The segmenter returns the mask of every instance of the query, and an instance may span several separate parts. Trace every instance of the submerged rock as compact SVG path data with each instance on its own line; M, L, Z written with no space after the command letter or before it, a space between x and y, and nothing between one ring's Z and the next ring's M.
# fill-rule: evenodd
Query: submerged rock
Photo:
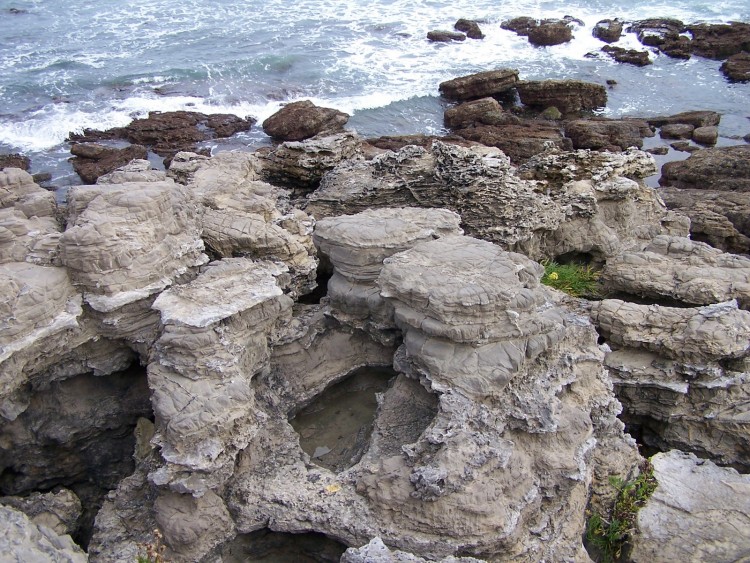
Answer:
M639 51L632 49L626 49L614 46L606 45L601 50L618 62L632 64L636 66L645 66L652 64L647 51Z
M720 70L727 78L733 81L742 82L750 81L750 53L745 52L732 55L721 65Z
M428 41L439 42L466 41L467 35L460 32L455 32L447 30L433 30L427 33L427 37Z
M543 22L539 25L534 27L528 31L528 39L531 44L537 46L553 46L569 42L573 37L571 27L565 22L559 22L555 21L547 22Z

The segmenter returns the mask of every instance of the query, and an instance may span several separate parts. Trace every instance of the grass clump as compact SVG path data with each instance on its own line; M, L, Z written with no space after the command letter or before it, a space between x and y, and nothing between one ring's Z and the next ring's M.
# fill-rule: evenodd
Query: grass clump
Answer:
M586 540L589 547L593 547L599 556L597 560L601 563L611 563L621 560L623 549L634 531L638 511L644 506L658 485L653 473L653 467L647 459L642 467L640 475L632 481L625 482L618 477L610 477L609 482L618 491L611 511L607 516L594 513L589 516L586 532Z
M600 272L588 265L576 264L560 264L554 261L542 261L545 271L541 281L544 284L569 294L575 297L599 297L599 280Z
M154 540L145 544L140 544L141 549L146 552L143 554L139 554L137 557L137 563L168 563L164 557L164 553L166 550L166 546L163 542L163 534L157 529L153 530Z

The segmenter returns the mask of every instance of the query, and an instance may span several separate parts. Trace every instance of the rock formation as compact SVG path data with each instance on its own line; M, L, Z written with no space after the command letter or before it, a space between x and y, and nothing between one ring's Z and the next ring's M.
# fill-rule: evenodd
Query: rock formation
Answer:
M338 133L348 121L349 115L334 109L319 107L307 100L286 104L277 112L265 120L262 125L265 132L274 139L281 141L300 141L322 133Z
M541 109L555 107L563 114L592 110L606 105L607 99L606 89L600 85L574 80L547 80L543 81L521 81L516 86L521 102L525 105Z
M515 85L518 80L518 71L513 69L500 69L498 70L482 72L449 80L441 83L439 87L440 94L446 98L451 100L464 101L498 95L506 92Z
M701 189L734 192L750 192L750 146L744 145L734 146L706 149L697 152L685 161L667 162L662 169L662 176L658 182L663 186L672 186L683 189Z
M0 551L14 560L23 561L56 561L68 563L84 563L89 559L79 546L75 545L69 536L60 536L45 525L34 524L23 512L4 506L0 505L0 519L4 532L0 538Z
M623 22L617 19L605 19L596 23L592 31L593 36L607 43L617 42L621 37L623 29Z
M70 161L75 171L85 184L94 184L99 177L111 172L135 159L147 159L147 149L141 145L133 145L123 148L114 148L95 143L76 143L71 146L71 152L74 156Z

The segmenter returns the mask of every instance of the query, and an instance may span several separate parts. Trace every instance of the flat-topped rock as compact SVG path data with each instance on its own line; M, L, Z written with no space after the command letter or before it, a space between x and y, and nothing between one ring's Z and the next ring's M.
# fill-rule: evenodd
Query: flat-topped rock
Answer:
M687 160L668 162L662 166L662 175L659 180L660 186L672 186L683 189L700 189L735 192L750 192L750 145L733 146L703 149L694 153Z
M575 113L592 110L606 106L607 96L605 86L576 80L545 80L543 81L520 81L516 85L521 102L525 105L543 110L549 107L556 107L562 114Z
M439 90L441 95L449 99L463 101L498 95L506 92L518 82L518 71L514 69L498 69L500 70L486 71L453 79L440 83Z

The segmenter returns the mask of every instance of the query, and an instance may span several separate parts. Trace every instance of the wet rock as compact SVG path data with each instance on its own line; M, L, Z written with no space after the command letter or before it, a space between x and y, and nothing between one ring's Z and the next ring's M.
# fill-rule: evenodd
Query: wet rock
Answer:
M692 144L688 141L675 141L677 142L670 143L670 147L676 151L692 153L701 150L701 147Z
M706 243L725 252L740 254L750 254L750 192L729 192L709 190L682 189L666 187L658 190L659 194L665 202L668 208L676 210L690 217L690 234L692 239Z
M607 45L600 49L618 62L632 64L636 66L644 66L652 64L647 51L639 51L632 49L626 49L619 47Z
M661 127L660 132L660 137L666 139L691 139L693 135L694 126L689 124L676 123L672 124L666 124Z
M666 41L675 37L686 30L685 24L680 20L665 18L651 18L634 22L628 30L636 33L638 40L643 44L649 46L660 46Z
M500 149L510 158L513 163L523 163L533 156L542 152L551 146L564 150L570 150L572 145L562 132L560 126L547 120L521 119L508 115L509 123L502 125L490 125L476 124L472 126L455 130L455 134L463 138L486 146ZM489 121L493 118L489 116Z
M746 145L703 149L693 154L687 160L666 163L662 168L662 175L658 182L662 186L671 186L683 189L703 189L719 191L729 191L746 192L750 191L750 146Z
M147 159L147 149L140 145L132 145L121 149L109 147L95 143L78 143L71 146L71 153L75 156L70 161L75 171L85 184L94 184L99 177L111 172L135 159Z
M335 109L320 107L308 100L304 100L287 104L274 114L265 120L262 125L265 132L274 139L281 141L301 141L323 133L328 134L340 132L349 119L348 115Z
M742 82L750 81L750 53L745 52L732 55L721 65L720 70L727 78L733 81Z
M618 19L605 19L596 23L592 31L593 36L607 43L617 42L621 37L623 29L623 22Z
M564 22L543 22L539 25L528 30L528 39L531 44L537 46L551 46L569 42L573 37L571 28Z
M463 103L457 106L449 108L444 112L444 123L448 128L458 129L476 124L493 125L499 125L508 123L510 121L518 121L518 119L504 112L502 107L494 98L489 97Z
M686 27L692 36L693 53L701 56L714 59L723 59L744 51L750 51L750 23L734 22L726 24L696 24Z
M601 85L573 80L546 80L544 81L521 81L516 85L521 101L525 105L542 109L553 106L564 114L575 113L594 109L605 106L607 101L606 89Z
M451 100L464 101L503 94L516 85L518 81L518 71L513 69L502 69L498 70L482 72L457 78L440 83L439 88L440 94L446 98Z
M18 168L25 171L28 171L30 167L30 160L27 156L16 153L14 154L0 154L0 170L7 168Z
M687 124L692 125L696 128L711 126L718 126L721 116L717 112L705 110L698 111L690 111L677 114L670 116L665 116L645 118L648 123L655 127L661 127L668 124Z
M571 139L574 149L615 150L624 150L630 147L642 147L644 137L651 137L655 135L646 121L640 120L576 120L566 122L564 128L566 137Z
M692 140L703 145L715 145L718 139L718 128L715 126L710 126L706 127L701 127L694 129L692 136Z
M693 45L692 41L689 37L682 35L676 35L672 34L667 36L662 44L658 47L661 52L672 58L682 59L685 60L690 59L693 49Z
M527 16L523 16L504 21L501 24L501 28L512 31L522 36L527 36L532 29L538 26L538 20Z
M464 41L466 40L467 35L463 33L459 32L455 32L447 30L435 30L428 32L427 39L434 42L441 42Z
M27 515L36 525L43 525L49 528L59 535L74 535L78 528L78 519L81 514L81 501L73 492L67 489L60 489L55 492L41 493L35 492L25 497L0 497L0 504L17 509Z
M0 519L4 532L0 538L0 550L9 560L20 561L58 561L68 563L84 563L89 559L79 546L75 545L69 536L61 536L46 526L36 524L20 511L0 505Z
M472 39L483 39L484 35L481 30L477 21L461 18L454 24L454 28L458 31L465 33L468 38Z
M658 563L678 560L705 559L720 562L741 561L750 548L747 534L736 532L747 528L750 523L750 504L746 492L750 486L750 476L728 468L717 467L714 463L677 451L671 451L653 456L654 475L658 482L658 486L646 506L639 511L630 557L637 563L646 562Z
M666 146L656 146L658 147L654 147L646 149L645 148L645 152L655 155L663 156L668 154L670 149Z
M602 280L609 289L657 300L671 300L694 305L707 305L737 298L742 308L750 307L750 259L725 253L706 244L679 237L659 235L641 252L627 252L608 260L602 274Z

